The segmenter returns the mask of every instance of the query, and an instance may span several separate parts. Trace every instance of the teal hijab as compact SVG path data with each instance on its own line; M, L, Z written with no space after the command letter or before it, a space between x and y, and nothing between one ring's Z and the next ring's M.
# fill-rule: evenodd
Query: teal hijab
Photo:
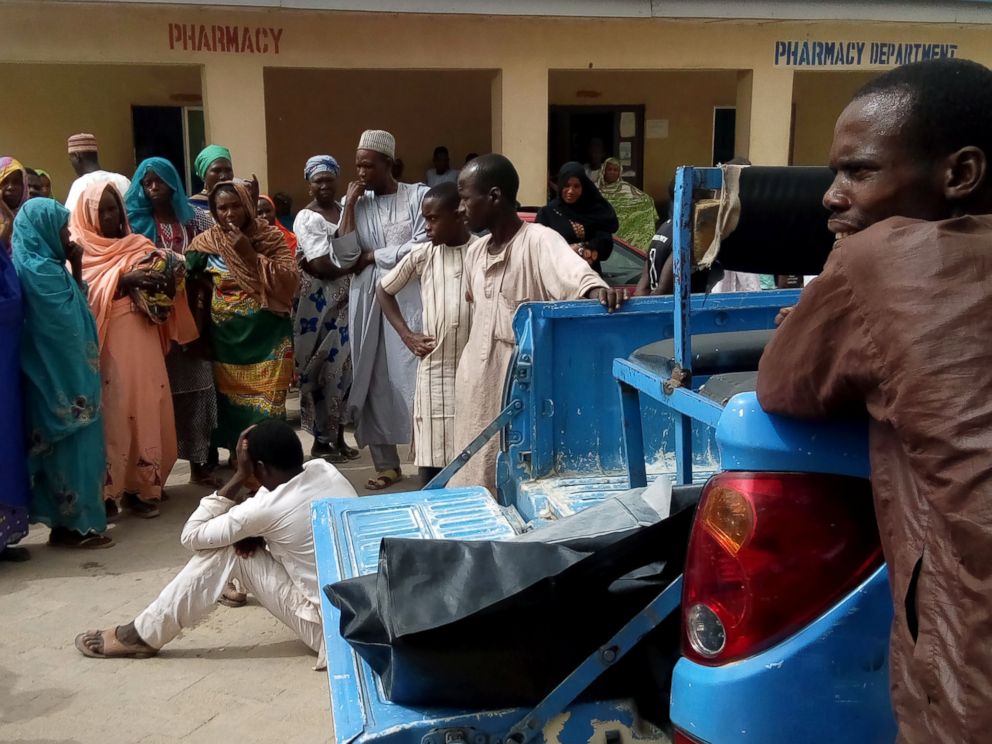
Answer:
M194 219L193 209L188 203L187 196L179 174L170 161L159 157L153 157L144 160L139 164L132 179L130 187L124 197L128 220L133 231L144 235L153 242L157 242L158 232L152 204L146 195L141 181L151 170L170 187L173 193L171 201L176 220L183 226Z
M21 365L24 376L25 407L32 456L48 450L52 445L99 420L101 385L97 329L87 301L78 285L65 268L66 257L60 234L68 223L69 211L52 199L32 199L22 206L14 221L13 262L22 287L24 311L24 328L21 351Z

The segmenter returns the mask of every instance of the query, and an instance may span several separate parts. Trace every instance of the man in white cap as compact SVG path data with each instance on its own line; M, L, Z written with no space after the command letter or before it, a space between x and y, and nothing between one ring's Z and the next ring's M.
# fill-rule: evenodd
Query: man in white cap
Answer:
M353 363L353 382L347 406L355 423L356 440L360 447L369 446L376 474L365 486L372 491L386 488L402 478L397 445L410 443L413 429L413 403L418 361L391 325L385 322L375 291L381 279L417 244L427 240L426 225L421 209L428 187L397 182L391 173L395 157L395 139L389 132L370 129L362 134L356 154L357 180L349 184L341 223L338 232L338 241L356 242L369 265L352 279L349 300L349 318ZM395 296L407 325L417 334L422 330L422 306L418 281L412 281Z
M66 208L72 211L79 198L87 187L94 183L110 182L114 184L123 196L130 187L130 180L123 175L101 169L98 157L98 150L96 137L89 133L79 133L69 137L67 141L67 149L70 162L78 177L72 184L65 202Z

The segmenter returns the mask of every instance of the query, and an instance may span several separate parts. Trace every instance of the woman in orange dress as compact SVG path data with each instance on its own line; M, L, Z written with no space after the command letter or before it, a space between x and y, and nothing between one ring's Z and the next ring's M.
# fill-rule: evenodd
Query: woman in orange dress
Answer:
M173 340L182 344L195 340L197 333L184 295L184 257L171 251L159 249L146 237L132 232L128 224L122 196L113 185L102 183L87 187L71 215L70 228L73 239L83 246L82 271L98 332L107 456L107 468L104 495L109 519L117 515L120 503L136 516L147 518L158 516L162 489L177 458L176 432L165 356Z

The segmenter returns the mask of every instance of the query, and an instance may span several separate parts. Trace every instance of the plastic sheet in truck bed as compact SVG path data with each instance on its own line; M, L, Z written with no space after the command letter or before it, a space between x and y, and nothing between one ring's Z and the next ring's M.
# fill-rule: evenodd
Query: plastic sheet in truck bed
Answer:
M470 488L346 499L326 499L313 504L313 528L320 586L376 570L380 539L387 536L459 539L463 540L509 538L516 534L521 524L515 512L501 509L483 488ZM406 707L386 701L376 676L339 635L340 613L321 595L335 742L377 742L393 744L422 744L426 737L446 729L461 729L469 744L494 744L528 712L523 709L492 711L459 711ZM562 744L583 741L604 741L607 731L619 731L621 742L667 742L653 727L643 728L630 701L607 701L576 704L552 721L537 741ZM436 744L444 744L444 736L436 736Z

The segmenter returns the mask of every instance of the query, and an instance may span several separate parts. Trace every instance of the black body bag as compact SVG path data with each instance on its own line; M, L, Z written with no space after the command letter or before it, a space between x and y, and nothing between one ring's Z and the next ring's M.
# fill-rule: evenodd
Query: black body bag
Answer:
M380 549L378 573L339 582L323 589L332 603L342 611L340 633L380 677L387 699L400 704L450 707L491 708L536 704L582 662L681 574L695 505L689 503L667 518L644 526L643 522L598 536L590 536L588 526L600 508L611 508L608 502L569 518L584 522L578 538L561 537L567 520L547 529L553 544L531 540L546 530L540 530L519 541L465 541L383 538ZM587 692L598 697L649 697L665 706L671 667L678 656L678 612L674 614Z

